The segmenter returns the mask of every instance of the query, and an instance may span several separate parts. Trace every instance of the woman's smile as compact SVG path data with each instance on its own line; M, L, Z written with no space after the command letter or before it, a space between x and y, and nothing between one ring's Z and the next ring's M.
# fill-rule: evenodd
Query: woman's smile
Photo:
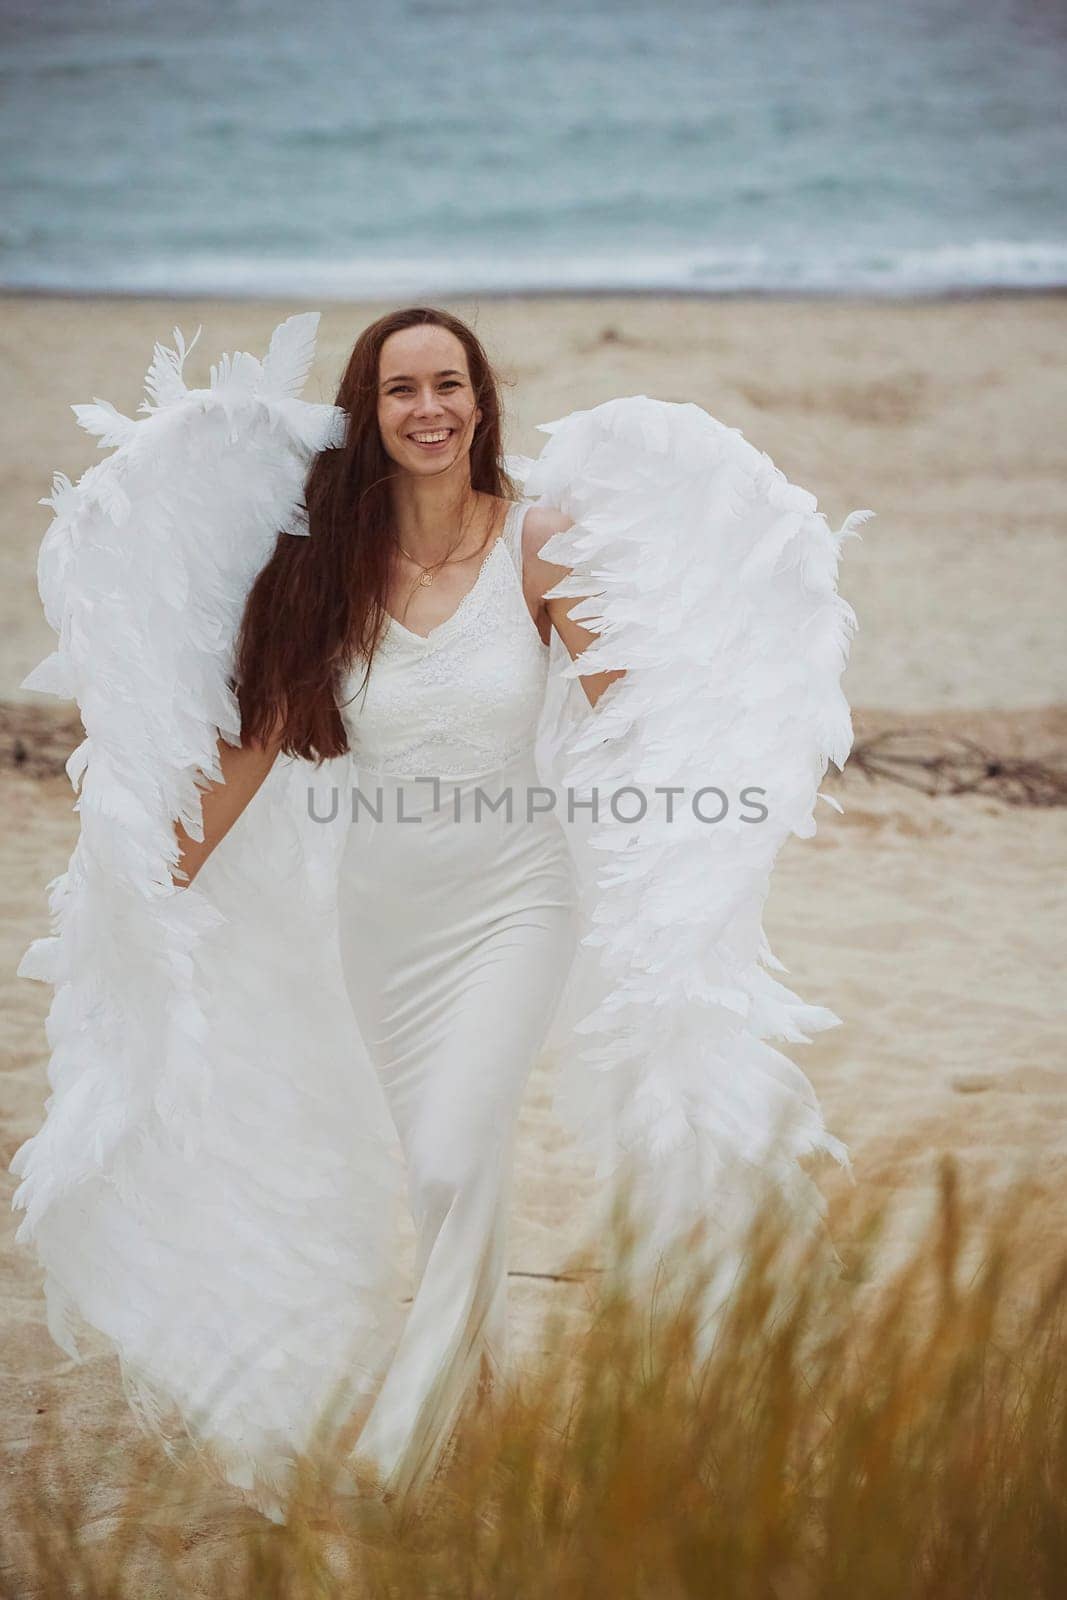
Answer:
M455 430L446 427L446 429L422 430L408 435L409 440L415 444L421 449L431 452L440 450L446 447Z

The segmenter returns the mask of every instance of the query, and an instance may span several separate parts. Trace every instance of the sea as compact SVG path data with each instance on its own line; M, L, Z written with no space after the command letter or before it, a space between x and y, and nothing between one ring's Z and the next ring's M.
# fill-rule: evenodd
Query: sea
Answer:
M385 0L0 0L0 290L193 295L307 295L343 299L537 292L743 292L908 296L1062 286L1067 280L1067 3L1063 0Z

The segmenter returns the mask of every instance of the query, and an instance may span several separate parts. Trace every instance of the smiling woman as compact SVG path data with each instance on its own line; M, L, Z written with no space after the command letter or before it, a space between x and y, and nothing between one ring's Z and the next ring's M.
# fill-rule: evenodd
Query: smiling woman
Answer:
M719 1256L701 1323L709 1339L753 1210L770 1189L786 1198L799 1233L822 1226L822 1197L800 1160L818 1151L849 1165L803 1073L767 1041L800 1040L838 1020L775 981L760 916L775 855L789 833L811 834L821 774L847 754L852 733L839 682L854 618L834 589L839 545L865 512L832 534L808 494L700 408L628 397L555 422L538 461L503 457L497 384L474 332L444 311L414 307L378 319L357 340L332 407L301 403L317 316L294 317L277 329L266 358L223 357L207 390L186 389L182 337L148 371L149 416L133 423L104 404L76 408L82 424L117 448L73 488L59 477L40 565L41 592L60 645L24 686L78 697L88 737L68 766L80 785L81 836L69 872L52 886L55 934L34 942L18 969L63 991L50 1019L52 1093L41 1130L15 1154L20 1241L38 1250L54 1336L74 1358L79 1319L110 1337L141 1422L162 1433L175 1416L267 1514L283 1518L294 1455L312 1445L325 1406L359 1422L353 1458L388 1496L416 1491L436 1469L469 1395L488 1397L507 1366L507 1235L515 1130L528 1073L546 1041L566 1062L555 1108L598 1160L598 1177L635 1179L647 1280L693 1224L708 1224ZM709 821L692 803L710 776L731 793L757 783L766 798L760 827ZM407 1316L395 1279L401 1186L416 1228L415 1277Z

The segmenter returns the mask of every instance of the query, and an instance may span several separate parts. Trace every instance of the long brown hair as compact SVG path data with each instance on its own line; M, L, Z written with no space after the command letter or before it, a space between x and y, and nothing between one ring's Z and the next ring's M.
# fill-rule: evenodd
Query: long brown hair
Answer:
M340 689L357 656L365 660L364 685L387 619L386 602L396 541L389 487L398 470L382 445L377 418L380 350L394 331L431 323L451 331L464 346L475 402L482 412L470 447L470 484L474 491L514 500L515 487L502 466L502 434L499 383L480 340L465 323L443 310L415 306L386 314L362 331L349 358L334 402L349 418L345 445L316 454L304 483L310 536L279 534L272 556L255 580L246 603L235 651L235 675L245 743L281 735L281 752L320 762L347 752L350 746L339 706Z

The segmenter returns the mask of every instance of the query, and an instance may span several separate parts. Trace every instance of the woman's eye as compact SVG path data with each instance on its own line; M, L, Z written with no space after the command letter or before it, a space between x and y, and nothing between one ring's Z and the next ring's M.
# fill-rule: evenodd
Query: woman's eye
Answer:
M403 385L394 388L388 392L392 395L408 392L409 386ZM440 387L447 388L456 387L460 386L459 380L446 380Z

